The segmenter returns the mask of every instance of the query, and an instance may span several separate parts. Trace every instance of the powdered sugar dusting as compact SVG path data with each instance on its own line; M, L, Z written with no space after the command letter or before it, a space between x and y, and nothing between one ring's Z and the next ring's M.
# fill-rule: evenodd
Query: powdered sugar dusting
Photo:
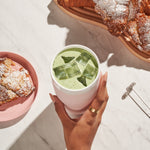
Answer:
M6 64L5 66L5 62L6 58L0 58L0 79L2 77L4 73L8 72L9 68Z
M13 99L18 97L15 93L10 90L7 90L4 86L0 85L0 105L3 103L5 103L5 101L10 101L8 100Z
M133 41L138 45L142 45L141 41L140 41L138 32L137 31L137 25L136 21L130 21L128 24L127 28L129 33L132 37Z
M95 9L101 16L103 20L103 22L107 25L108 29L112 34L116 35L120 35L124 30L127 23L129 12L129 4L130 0L99 0L93 0L96 4Z
M1 82L1 84L6 86L7 89L10 89L15 92L20 96L22 97L23 96L28 96L33 89L33 87L30 80L28 71L24 69L21 69L21 72L20 70L14 71L13 72L4 74L4 77L2 77Z
M148 51L150 51L150 44L145 44L147 45L143 45L143 48Z
M125 16L126 16L126 12L128 8L127 5L129 4L129 0L120 0L122 1L118 0L94 0L94 1L96 4L96 9L104 18L104 16L107 17L112 17L110 18L115 19L119 17L122 18ZM100 13L102 12L98 10L103 10L103 14Z
M132 40L139 50L148 51L150 51L150 16L147 16L148 14L146 9L148 9L150 8L149 1L145 0L92 0L96 3L95 10L100 14L104 24L107 25L108 29L112 34L117 36L122 34L125 30L126 31L128 32L130 36L129 38Z
M0 100L7 100L8 102L8 99L16 97L25 97L29 95L34 89L33 83L28 71L20 65L17 63L11 60L11 59L6 58L4 59L0 59Z
M0 79L4 73L5 69L6 71L6 66L3 64L1 64L0 67Z
M129 7L129 12L128 21L135 19L135 18L137 11L137 6L136 8L132 2L131 0Z
M137 14L137 19L138 31L140 36L140 40L142 43L144 50L149 51L150 51L150 16L146 16L146 15L142 13L138 13L140 14Z

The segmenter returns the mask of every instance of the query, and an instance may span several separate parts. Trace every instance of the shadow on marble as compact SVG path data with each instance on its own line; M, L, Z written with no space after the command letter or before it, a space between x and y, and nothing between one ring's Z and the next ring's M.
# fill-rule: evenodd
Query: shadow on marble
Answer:
M50 12L48 15L47 20L48 24L52 25L56 25L60 27L61 28L66 28L69 30L65 41L65 45L74 44L81 44L87 46L93 50L98 56L101 63L106 62L108 66L114 66L112 65L118 66L122 66L124 65L128 67L133 67L138 69L142 69L150 71L149 63L142 60L141 60L132 54L123 44L118 38L110 34L109 32L102 28L95 25L93 25L77 20L74 18L65 13L59 8L57 6L52 0L48 6L48 8Z
M63 131L60 120L59 119L55 111L54 105L51 103L39 116L25 131L19 138L11 147L9 150L64 150L66 149L64 139Z

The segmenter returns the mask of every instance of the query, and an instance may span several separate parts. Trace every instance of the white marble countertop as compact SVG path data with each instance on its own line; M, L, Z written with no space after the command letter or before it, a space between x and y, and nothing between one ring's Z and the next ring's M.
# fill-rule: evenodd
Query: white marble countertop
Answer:
M24 118L12 126L0 129L0 150L51 150L65 150L65 147L62 128L61 124L55 112L54 107L48 93L54 93L50 77L50 64L53 57L57 52L60 49L69 44L81 44L89 47L98 55L101 63L101 68L102 72L108 71L108 85L109 101L106 109L104 113L102 122L94 140L91 150L150 150L150 120L128 96L124 102L121 98L127 86L132 82L136 82L136 90L147 102L150 101L150 63L145 62L136 57L128 51L126 47L121 43L119 39L111 35L105 30L97 26L82 22L70 17L59 9L52 0L6 0L0 1L0 51L8 51L17 53L29 60L34 67L38 75L39 81L39 89L38 94L31 108Z

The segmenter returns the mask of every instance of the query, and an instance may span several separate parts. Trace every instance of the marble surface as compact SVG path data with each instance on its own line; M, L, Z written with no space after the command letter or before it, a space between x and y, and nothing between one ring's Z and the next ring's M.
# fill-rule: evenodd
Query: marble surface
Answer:
M92 150L143 150L150 150L150 120L128 96L124 101L121 98L127 86L132 82L136 82L135 89L142 98L150 104L150 64L139 59L129 52L127 48L121 43L119 39L111 35L105 30L97 26L86 23L75 19L62 12L55 4L52 0L6 0L4 1L0 0L0 51L8 51L17 53L29 60L34 67L38 75L39 81L39 90L36 99L28 113L19 121L15 124L5 128L1 124L0 133L0 150L48 150L64 150L66 149L63 136L62 126L55 112L54 107L48 93L54 93L50 77L50 64L52 59L57 52L66 45L73 44L81 44L89 47L97 54L101 63L101 68L102 72L108 71L108 85L109 101L103 116L102 122L97 133L92 146Z

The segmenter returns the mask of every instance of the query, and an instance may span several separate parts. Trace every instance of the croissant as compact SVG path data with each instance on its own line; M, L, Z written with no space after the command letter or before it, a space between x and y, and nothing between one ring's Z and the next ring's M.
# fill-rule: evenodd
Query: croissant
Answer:
M110 3L114 2L111 0L101 0L103 1L99 0L57 0L58 4L64 7L91 7L91 8L95 7L95 6L97 2L101 2L105 4L106 3L110 2ZM130 1L130 3L132 3L134 7L135 8L140 12L144 12L148 15L150 15L150 0L120 0L122 1L116 0L114 1L119 4L119 3L122 4L127 2L128 3Z
M128 5L129 7L129 1L131 0L124 0L120 1L118 0L114 1L110 0L105 0L105 2L102 0L58 0L58 4L64 7L91 7L89 8L95 7L96 12L102 17L104 24L106 24L108 28L109 31L113 34L117 36L121 34L124 31L126 23L127 23L129 12Z
M142 51L143 50L149 52L150 52L150 16L148 16L143 13L139 13L136 15L136 19L134 21L130 21L127 25L127 31L131 37L131 38L136 45L138 49Z
M18 98L22 97L26 97L33 92L34 88L35 88L30 78L29 72L27 70L17 63L9 58L3 57L5 58L0 58L0 106L8 102L10 102L15 100ZM1 106L0 109L1 111Z
M123 34L124 33L128 33L128 34L130 38L138 49L149 54L150 54L150 4L150 0L57 0L58 4L64 7L87 7L94 8L95 12L100 16L103 22L107 27L109 32L115 36L119 36Z
M147 0L145 8L145 13L148 15L150 15L150 0Z
M0 85L0 106L5 103L10 102L8 101L12 101L18 98L18 97L13 91L9 90L7 90L4 86Z
M144 14L139 13L139 15L138 13L136 19L138 30L137 29L139 36L139 37L142 44L143 49L147 51L150 51L150 16L148 16Z
M120 0L122 1L116 0L105 0L105 2L102 0L95 0L93 1L97 3L96 4L95 8L96 10L101 16L105 25L107 25L109 32L110 32L114 35L118 36L119 35L124 31L128 20L129 12L129 5L130 0Z
M141 3L141 11L145 13L146 15L150 15L150 0L142 0Z

